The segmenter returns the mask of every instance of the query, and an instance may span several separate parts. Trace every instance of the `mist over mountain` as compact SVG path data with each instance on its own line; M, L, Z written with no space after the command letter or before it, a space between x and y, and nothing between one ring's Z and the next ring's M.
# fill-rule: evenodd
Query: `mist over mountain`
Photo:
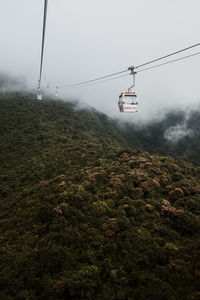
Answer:
M0 91L1 93L16 92L21 92L27 89L26 81L24 77L19 78L21 77L12 76L9 74L4 74L0 73Z
M143 149L150 151L161 153L167 153L173 156L180 156L186 160L191 162L195 165L200 165L200 155L199 157L200 149L200 106L194 106L189 109L183 110L178 110L169 111L161 118L157 120L152 119L152 120L142 124L137 124L126 123L127 139L129 141L130 145L134 146L134 140L137 139ZM133 142L131 141L133 137Z

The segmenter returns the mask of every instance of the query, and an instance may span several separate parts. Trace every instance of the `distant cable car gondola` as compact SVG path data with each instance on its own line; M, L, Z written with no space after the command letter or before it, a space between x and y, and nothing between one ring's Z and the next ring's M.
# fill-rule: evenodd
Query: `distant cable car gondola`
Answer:
M37 100L43 100L43 98L40 88L38 88L37 93Z
M56 88L55 96L58 97L59 89L59 87L57 85Z
M119 101L118 104L120 112L128 112L132 113L137 112L138 103L137 99L137 95L136 95L135 91L131 91L135 86L135 77L136 71L135 73L134 68L133 66L128 69L131 70L131 75L133 75L133 84L128 90L128 92L122 92L119 97Z

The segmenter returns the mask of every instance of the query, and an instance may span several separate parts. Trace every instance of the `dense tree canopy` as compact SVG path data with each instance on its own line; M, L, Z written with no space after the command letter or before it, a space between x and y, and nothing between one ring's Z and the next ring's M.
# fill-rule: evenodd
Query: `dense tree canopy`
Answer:
M93 110L78 110L74 105L61 102L50 101L38 102L19 95L3 95L0 100L1 113L0 124L1 135L0 144L0 221L1 225L0 240L1 246L0 299L128 299L132 300L161 299L191 299L196 300L200 298L200 197L199 168L180 159L164 155L158 155L138 150L141 146L135 136L135 147L129 147L127 138L117 124L104 115Z

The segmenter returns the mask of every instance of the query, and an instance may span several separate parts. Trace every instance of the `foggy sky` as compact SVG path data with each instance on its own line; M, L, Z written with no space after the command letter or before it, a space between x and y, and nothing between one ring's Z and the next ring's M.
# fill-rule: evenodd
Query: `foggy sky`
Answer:
M56 85L66 85L124 70L131 65L137 65L158 57L191 45L200 42L200 27L199 22L200 0L98 0L49 0L43 75L45 79L42 86L46 87L46 80L50 81L50 86L53 91ZM17 76L25 76L30 87L36 88L39 72L43 10L43 0L0 0L0 72L5 72ZM200 55L192 58L142 73L136 75L136 87L139 103L139 111L137 115L121 116L122 119L128 118L141 119L148 117L155 113L162 112L169 108L189 106L200 102L200 92L199 75ZM62 90L61 95L68 99L73 98L90 105L110 115L119 116L117 104L119 94L130 86L132 82L131 76L119 79L86 87ZM182 55L200 51L200 47L186 52Z

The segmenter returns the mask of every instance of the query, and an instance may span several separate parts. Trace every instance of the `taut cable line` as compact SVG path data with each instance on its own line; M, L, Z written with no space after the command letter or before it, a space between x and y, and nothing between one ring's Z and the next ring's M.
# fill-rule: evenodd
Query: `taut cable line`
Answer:
M146 68L142 69L137 71L137 73L143 72L148 70L156 68L169 64L186 59L192 57L199 55L200 55L200 52L197 52L190 55L185 56L172 60L159 64ZM73 85L67 86L68 88L73 87L78 88L85 87L102 83L106 83L105 82L114 80L131 75L129 74L125 74L123 75L122 75L107 79L103 80L100 80L96 82L88 83L90 84ZM128 69L127 71L129 71Z
M120 71L115 73L113 73L103 76L84 81L69 85L58 86L56 87L58 91L58 88L69 88L90 85L90 83L94 83L95 84L99 82L103 82L108 81L106 80L103 81L101 80L106 79L110 77L114 77L115 78L108 79L110 80L118 78L122 77L121 76L115 77L113 76L115 76L124 73L129 72L131 68L138 69L142 67L156 62L167 58L180 53L191 49L196 47L200 46L200 42L196 44L192 45L174 52L168 54L155 59L136 66L134 67L130 67L125 70ZM176 61L191 57L199 54L200 53L196 53L183 57L179 58L175 60L167 62L141 70L137 70L137 72L141 72L146 70L149 69L158 67L162 65L168 64Z
M188 50L198 46L200 46L200 43L195 44L193 45L182 49L171 53L166 55L150 61L139 65L134 68L139 68L146 65L153 63L158 61L169 57L177 54Z
M149 67L146 68L138 71L137 73L143 72L148 70L156 68L162 66L173 63L179 61L195 56L200 55L200 52L195 52L197 53L194 53L190 55L189 55L179 58L169 61L153 66Z
M42 99L41 88L42 72L43 66L44 50L45 41L46 27L47 11L48 4L48 0L44 0L44 9L43 24L42 41L41 53L40 68L38 84L38 94L37 96L40 101Z
M127 69L122 71L121 71L107 75L93 79L85 81L84 81L70 85L67 85L59 86L60 88L71 87L75 87L80 85L84 85L90 83L101 80L111 77L118 75L122 73L128 72L129 70Z

